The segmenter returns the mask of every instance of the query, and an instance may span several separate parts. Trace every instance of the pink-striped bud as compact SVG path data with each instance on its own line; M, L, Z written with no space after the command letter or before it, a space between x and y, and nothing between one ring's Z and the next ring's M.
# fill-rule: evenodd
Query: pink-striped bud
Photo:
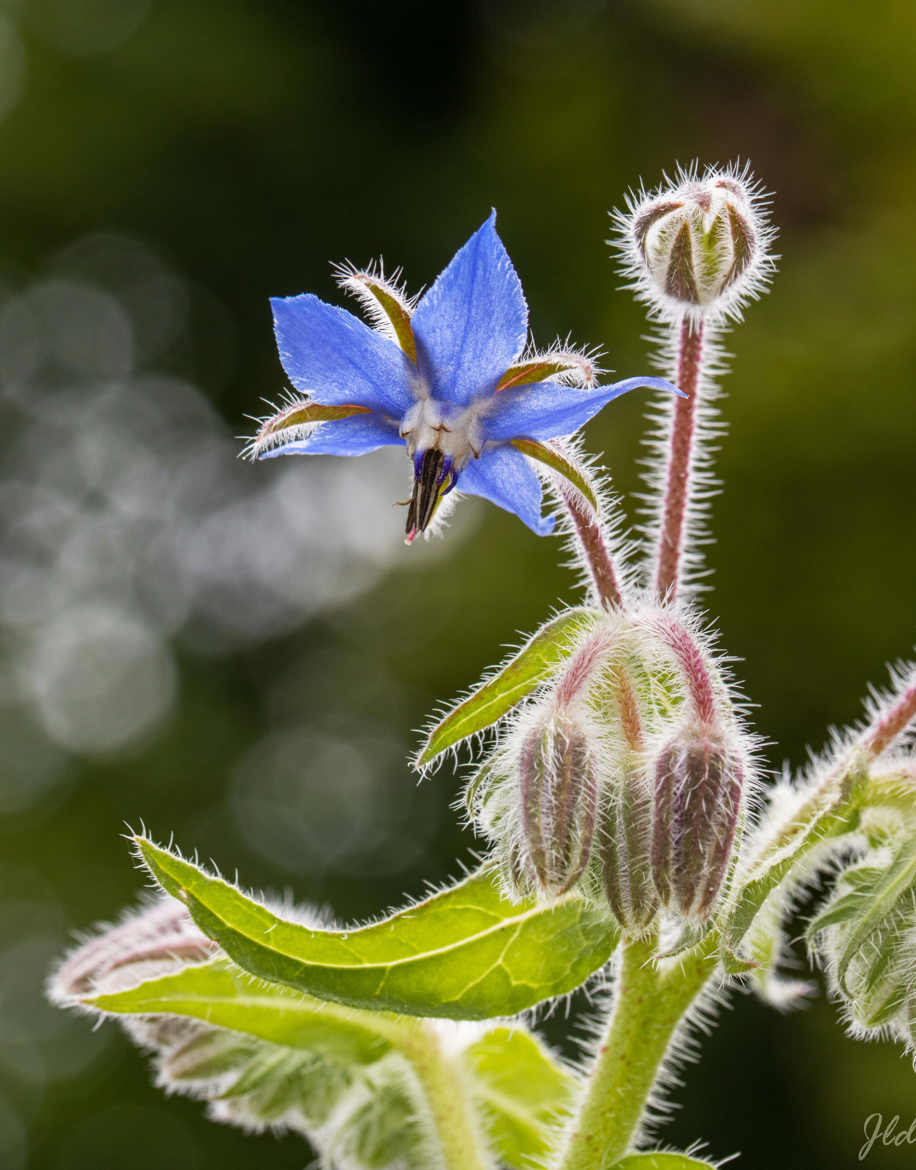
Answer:
M660 751L655 762L655 802L651 861L654 884L663 905L685 917L703 921L710 915L727 875L734 844L742 800L745 767L740 754L722 743L719 737L706 731L686 731Z
M611 910L624 929L632 935L640 935L656 916L659 900L652 881L651 859L653 819L651 779L635 757L630 756L621 767L620 773L609 786L607 806L602 812L603 842L601 852L603 885Z
M537 724L524 738L519 759L518 772L523 846L520 860L527 877L547 895L556 896L570 889L583 874L589 861L595 829L597 806L597 786L586 734L578 724L566 714L558 714Z
M627 212L616 217L627 268L643 298L665 317L737 315L745 301L758 295L768 281L774 263L768 253L773 233L768 223L760 190L747 171L710 167L701 175L695 170L679 171L674 183L669 182L631 202Z

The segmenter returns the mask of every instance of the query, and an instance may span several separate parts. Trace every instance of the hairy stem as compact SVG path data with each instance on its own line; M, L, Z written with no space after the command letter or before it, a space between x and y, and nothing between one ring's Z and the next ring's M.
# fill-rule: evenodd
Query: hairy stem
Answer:
M686 396L674 400L656 562L655 593L660 600L675 598L683 575L683 558L696 434L699 389L703 352L703 324L684 317L681 322L678 337L675 382Z
M716 714L714 685L700 650L688 629L672 615L664 614L656 620L657 628L677 659L685 678L697 718L706 726L710 726L715 722Z
M865 734L863 744L871 758L877 757L899 737L916 717L916 676L890 706L881 713Z
M689 954L683 962L662 973L652 964L657 939L630 940L624 944L621 969L606 1032L596 1057L580 1107L565 1136L565 1142L555 1170L606 1170L630 1150L635 1140L653 1088L680 1022L715 970L715 937L713 932L699 948Z
M619 579L606 529L601 516L575 488L565 480L556 477L555 489L571 519L575 536L591 579L594 591L601 604L608 608L623 608L624 602Z
M419 1022L409 1041L400 1041L399 1048L409 1060L420 1083L435 1128L437 1141L441 1151L445 1170L495 1170L496 1164L486 1146L463 1075L443 1050L438 1038L428 1025Z

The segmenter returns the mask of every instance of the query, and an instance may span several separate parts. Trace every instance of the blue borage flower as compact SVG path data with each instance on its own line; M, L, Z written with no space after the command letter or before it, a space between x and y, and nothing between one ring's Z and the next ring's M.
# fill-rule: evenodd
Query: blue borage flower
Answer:
M413 463L413 492L407 504L406 543L428 529L444 496L458 486L463 493L479 496L516 515L538 535L552 531L553 518L541 516L542 486L529 459L539 460L576 482L577 472L547 440L572 434L610 401L639 386L681 393L659 377L636 377L605 386L594 385L594 367L587 355L562 350L521 358L528 333L527 306L518 276L495 229L495 211L459 250L429 290L414 304L397 285L374 271L340 270L340 283L367 306L373 329L348 312L307 294L272 300L279 355L294 388L304 395L264 421L248 452L257 459L293 454L360 455L388 445L404 445Z

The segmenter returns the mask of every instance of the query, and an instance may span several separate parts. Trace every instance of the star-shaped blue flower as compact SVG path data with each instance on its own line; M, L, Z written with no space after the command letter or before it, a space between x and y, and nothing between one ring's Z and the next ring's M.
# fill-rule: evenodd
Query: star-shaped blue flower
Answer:
M256 459L291 454L360 455L388 445L406 446L415 475L406 524L407 543L427 529L443 496L453 489L483 498L516 515L538 535L552 531L553 519L541 516L542 486L528 455L557 466L558 456L542 447L543 441L572 434L610 401L639 386L679 392L672 384L655 377L630 378L607 386L595 386L581 373L587 362L578 354L553 353L519 362L528 334L527 306L518 276L495 229L495 211L464 245L415 306L376 273L345 272L342 283L367 303L376 328L310 294L271 300L280 359L294 387L305 396L265 422L251 449ZM553 379L577 374L587 385L577 388Z

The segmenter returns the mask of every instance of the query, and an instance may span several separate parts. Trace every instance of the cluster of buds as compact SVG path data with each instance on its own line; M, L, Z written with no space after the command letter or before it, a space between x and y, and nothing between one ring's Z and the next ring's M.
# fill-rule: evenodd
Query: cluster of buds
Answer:
M808 933L809 941L825 966L832 993L842 1003L852 1032L860 1037L890 1035L916 1050L916 842L911 827L871 851L839 875L831 898L811 922Z
M552 899L576 886L592 899L603 899L628 935L645 935L662 911L681 923L697 927L711 918L726 888L747 792L752 746L737 717L715 660L697 633L665 608L628 615L608 614L580 638L546 688L522 708L469 791L472 816L495 845L508 881L515 890Z
M633 197L624 213L617 215L618 242L635 289L656 315L665 319L736 317L747 300L758 295L766 285L774 263L768 251L774 233L767 221L763 196L747 170L709 168L701 175L695 170L679 172L673 182L668 180L656 190Z

